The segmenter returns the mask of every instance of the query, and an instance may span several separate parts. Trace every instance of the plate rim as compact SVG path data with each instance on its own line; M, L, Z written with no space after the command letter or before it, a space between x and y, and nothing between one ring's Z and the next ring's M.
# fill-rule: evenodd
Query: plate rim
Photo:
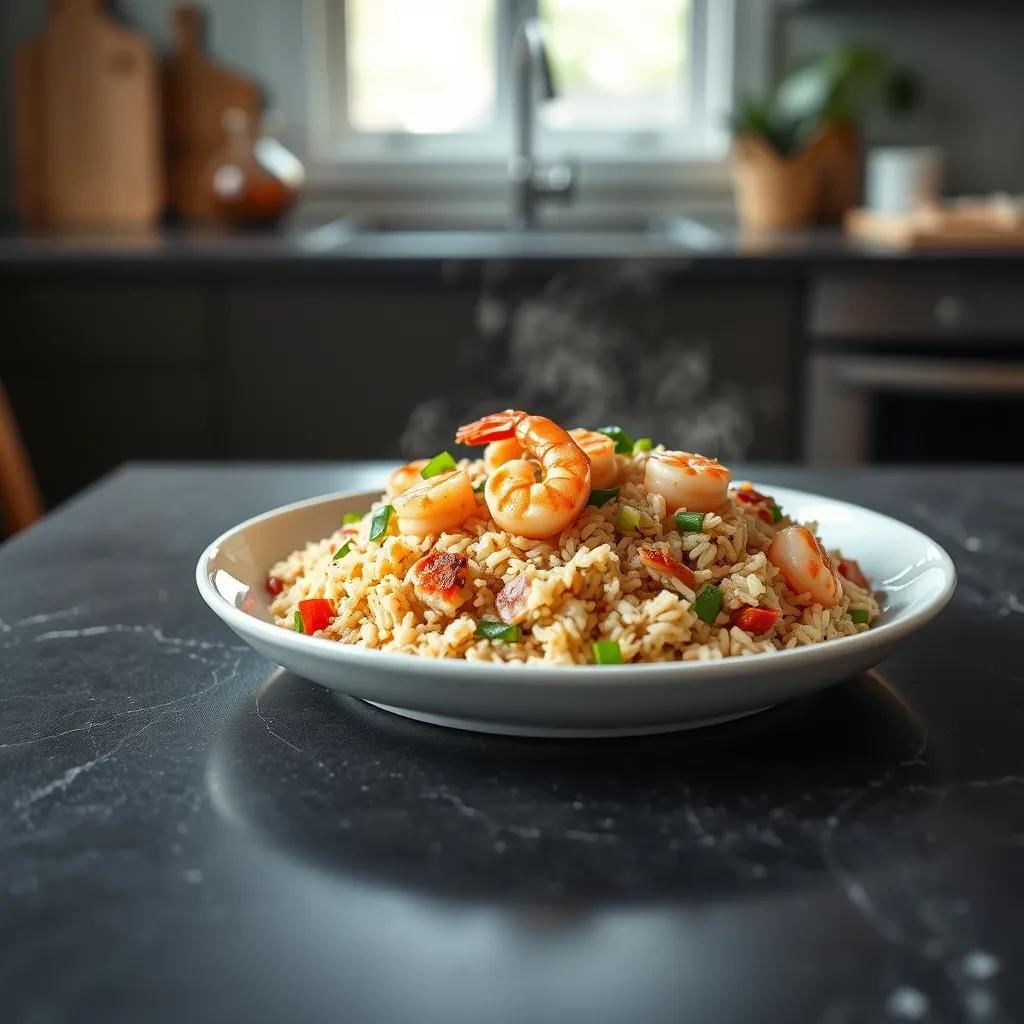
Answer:
M780 671L786 664L805 667L840 656L841 652L851 656L893 644L932 621L949 603L958 584L955 562L941 544L914 526L881 512L841 499L768 482L754 482L755 489L784 491L804 501L826 501L857 513L866 513L907 530L935 549L944 578L941 590L922 607L891 622L881 624L865 632L811 645L746 657L698 661L639 662L622 665L571 665L474 661L461 658L427 658L407 653L373 650L313 636L299 635L246 613L227 600L214 585L207 567L224 543L233 536L258 523L316 505L347 499L379 500L380 490L350 490L326 493L279 506L249 518L224 531L203 550L196 564L195 579L200 595L214 614L244 639L251 632L271 646L282 646L303 657L317 655L340 664L351 662L405 675L430 674L442 666L446 672L469 674L498 684L515 679L517 685L550 686L552 677L558 677L558 685L621 684L623 669L632 677L631 686L684 681L687 675L705 677L757 674L771 666Z

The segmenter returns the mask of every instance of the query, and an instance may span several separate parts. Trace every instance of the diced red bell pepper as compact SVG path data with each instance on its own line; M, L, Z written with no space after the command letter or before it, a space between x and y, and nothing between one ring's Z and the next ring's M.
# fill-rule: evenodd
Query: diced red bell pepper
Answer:
M277 596L284 590L284 584L282 580L275 576L268 576L265 586L266 591L272 596Z
M772 499L755 490L752 486L747 485L739 488L736 492L736 499L746 503L772 503Z
M299 602L298 607L302 620L304 634L310 635L327 627L336 613L334 607L328 599L308 599Z
M647 548L640 548L638 552L642 560L649 568L658 573L670 575L684 583L688 587L692 589L695 583L694 573L686 566L666 553L657 549Z
M751 510L757 517L767 524L772 525L775 521L771 509L775 504L774 499L759 492L749 485L743 485L735 492L735 496L738 501L749 505L762 506Z
M779 619L781 613L777 610L765 608L745 607L736 612L732 617L731 624L737 626L754 636L763 634L770 630Z
M867 591L871 590L870 583L856 560L848 559L844 559L839 561L837 568L840 574L849 580L853 583Z

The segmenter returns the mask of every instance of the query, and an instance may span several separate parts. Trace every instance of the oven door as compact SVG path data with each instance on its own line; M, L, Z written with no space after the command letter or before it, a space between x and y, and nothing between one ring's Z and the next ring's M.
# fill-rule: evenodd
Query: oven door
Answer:
M1017 359L914 355L819 353L811 357L807 385L804 455L813 465L836 466L873 462L982 461L1020 461L1024 456L1024 363Z

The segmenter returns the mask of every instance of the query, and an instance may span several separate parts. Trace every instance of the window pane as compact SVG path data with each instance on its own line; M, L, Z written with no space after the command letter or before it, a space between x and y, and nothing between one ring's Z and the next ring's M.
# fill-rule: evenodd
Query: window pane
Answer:
M495 96L495 0L346 0L346 32L349 122L355 130L424 133L467 131L482 128L493 115Z
M546 124L552 128L587 129L662 128L680 124L688 116L687 76L690 41L690 1L684 0L541 0L540 7L559 97L545 106Z

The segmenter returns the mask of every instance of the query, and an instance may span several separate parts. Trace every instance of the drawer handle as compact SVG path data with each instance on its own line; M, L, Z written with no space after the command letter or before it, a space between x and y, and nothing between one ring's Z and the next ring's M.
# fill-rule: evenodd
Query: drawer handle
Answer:
M965 321L967 310L965 304L958 296L951 294L944 296L937 301L934 308L935 319L939 325L945 328L954 328L960 326Z

